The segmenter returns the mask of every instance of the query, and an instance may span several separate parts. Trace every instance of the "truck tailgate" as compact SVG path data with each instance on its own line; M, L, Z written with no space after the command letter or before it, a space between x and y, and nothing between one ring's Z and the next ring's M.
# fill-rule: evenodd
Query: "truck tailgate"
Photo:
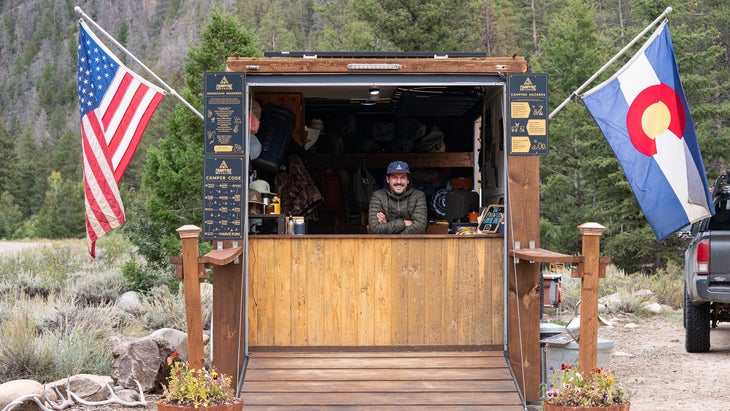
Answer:
M706 238L710 238L710 272L709 281L711 285L730 285L730 231L711 231Z

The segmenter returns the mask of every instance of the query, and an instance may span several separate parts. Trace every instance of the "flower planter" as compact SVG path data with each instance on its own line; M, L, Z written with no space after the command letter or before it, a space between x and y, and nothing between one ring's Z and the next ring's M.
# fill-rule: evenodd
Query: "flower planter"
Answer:
M606 406L566 406L544 403L544 410L547 411L629 411L630 407L630 402L624 402L626 403Z
M161 401L157 405L157 410L160 411L242 411L243 405L243 401L239 400L229 404L215 405L211 404L210 406L206 407L200 407L196 408L191 405L181 405L167 404Z

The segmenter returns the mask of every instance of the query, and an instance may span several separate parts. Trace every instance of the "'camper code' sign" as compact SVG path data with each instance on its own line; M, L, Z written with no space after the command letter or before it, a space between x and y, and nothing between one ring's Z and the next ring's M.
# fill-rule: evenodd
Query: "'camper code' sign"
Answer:
M243 195L243 180L242 182L244 159L241 157L223 156L204 157L203 208L203 238L207 240L224 240L241 239L243 234L243 204L249 197Z
M508 80L509 89L508 104L509 109L508 122L508 129L511 155L548 155L548 101L547 74L510 74Z

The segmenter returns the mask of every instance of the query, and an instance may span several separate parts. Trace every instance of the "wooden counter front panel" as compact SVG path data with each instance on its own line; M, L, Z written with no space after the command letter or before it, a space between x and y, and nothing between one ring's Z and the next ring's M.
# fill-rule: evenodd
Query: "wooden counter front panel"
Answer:
M502 345L504 341L504 313L503 238L429 238L373 237L351 238L303 236L256 238L250 240L249 262L249 346L407 346L430 345Z

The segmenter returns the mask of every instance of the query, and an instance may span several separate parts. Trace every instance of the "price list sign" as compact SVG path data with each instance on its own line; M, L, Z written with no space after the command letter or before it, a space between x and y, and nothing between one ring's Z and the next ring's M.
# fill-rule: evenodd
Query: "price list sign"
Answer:
M203 205L203 226L202 235L205 240L243 239L243 201L248 201L248 196L243 194L243 173L244 159L240 157L222 156L209 156L204 158Z
M244 154L244 124L243 73L224 72L220 73L208 72L205 76L204 101L205 111L205 154L223 153L232 154Z
M548 101L547 74L518 74L514 73L509 75L508 82L509 86L508 105L509 109L508 120L508 126L511 155L548 155Z

